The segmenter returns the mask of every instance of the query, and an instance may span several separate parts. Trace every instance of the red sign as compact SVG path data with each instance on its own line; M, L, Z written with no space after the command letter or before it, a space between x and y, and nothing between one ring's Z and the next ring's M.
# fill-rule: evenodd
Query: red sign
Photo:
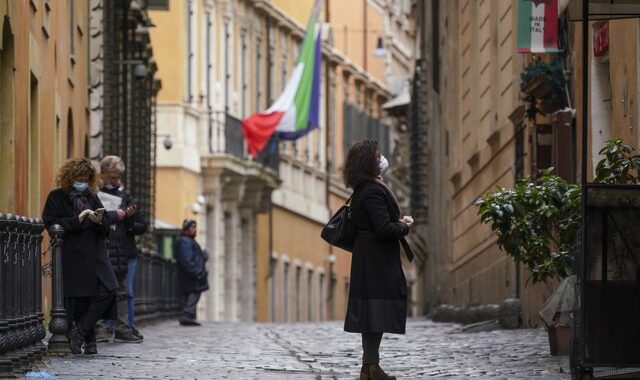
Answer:
M594 56L599 57L607 56L609 49L609 27L608 22L603 22L605 23L600 24L594 32L593 39L593 44Z

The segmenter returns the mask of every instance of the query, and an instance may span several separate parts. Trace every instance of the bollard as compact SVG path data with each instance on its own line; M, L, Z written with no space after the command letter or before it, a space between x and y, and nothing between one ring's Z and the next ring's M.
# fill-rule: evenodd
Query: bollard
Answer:
M50 313L49 331L53 334L49 340L48 353L59 356L65 356L71 353L66 335L68 327L66 311L64 307L63 288L62 257L62 248L64 231L61 226L56 224L50 227L49 234L54 243L54 249L52 249L52 266L53 278L52 307Z

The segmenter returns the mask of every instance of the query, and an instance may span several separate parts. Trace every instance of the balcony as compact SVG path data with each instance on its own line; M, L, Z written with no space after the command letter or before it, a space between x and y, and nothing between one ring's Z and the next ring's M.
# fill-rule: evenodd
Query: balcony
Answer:
M227 113L224 117L224 121L213 124L211 147L212 153L202 156L201 162L205 181L205 193L220 193L223 201L238 202L240 206L250 207L259 212L264 211L270 206L270 194L281 182L278 176L279 158L278 144L271 140L264 150L255 160L248 155L240 120Z

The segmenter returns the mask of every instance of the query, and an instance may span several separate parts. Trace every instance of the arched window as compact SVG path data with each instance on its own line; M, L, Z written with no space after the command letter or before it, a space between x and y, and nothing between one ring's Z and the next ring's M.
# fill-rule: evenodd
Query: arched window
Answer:
M2 40L0 46L0 148L0 179L0 210L8 211L14 209L14 129L13 124L14 90L13 82L14 74L14 46L13 35L10 26L9 21L5 18L2 28Z

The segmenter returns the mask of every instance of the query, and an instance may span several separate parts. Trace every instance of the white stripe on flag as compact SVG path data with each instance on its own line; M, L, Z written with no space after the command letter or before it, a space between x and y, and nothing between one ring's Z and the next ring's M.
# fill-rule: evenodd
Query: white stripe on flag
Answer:
M539 53L545 51L544 44L544 25L545 7L544 3L539 3L537 6L533 0L531 3L532 8L531 15L532 20L531 25L531 53ZM539 21L533 21L535 20L541 20Z
M274 103L271 107L264 112L266 114L277 111L280 112L285 112L293 106L293 101L299 85L303 71L304 67L304 63L301 62L297 64L289 80L286 85L285 89L281 95Z

